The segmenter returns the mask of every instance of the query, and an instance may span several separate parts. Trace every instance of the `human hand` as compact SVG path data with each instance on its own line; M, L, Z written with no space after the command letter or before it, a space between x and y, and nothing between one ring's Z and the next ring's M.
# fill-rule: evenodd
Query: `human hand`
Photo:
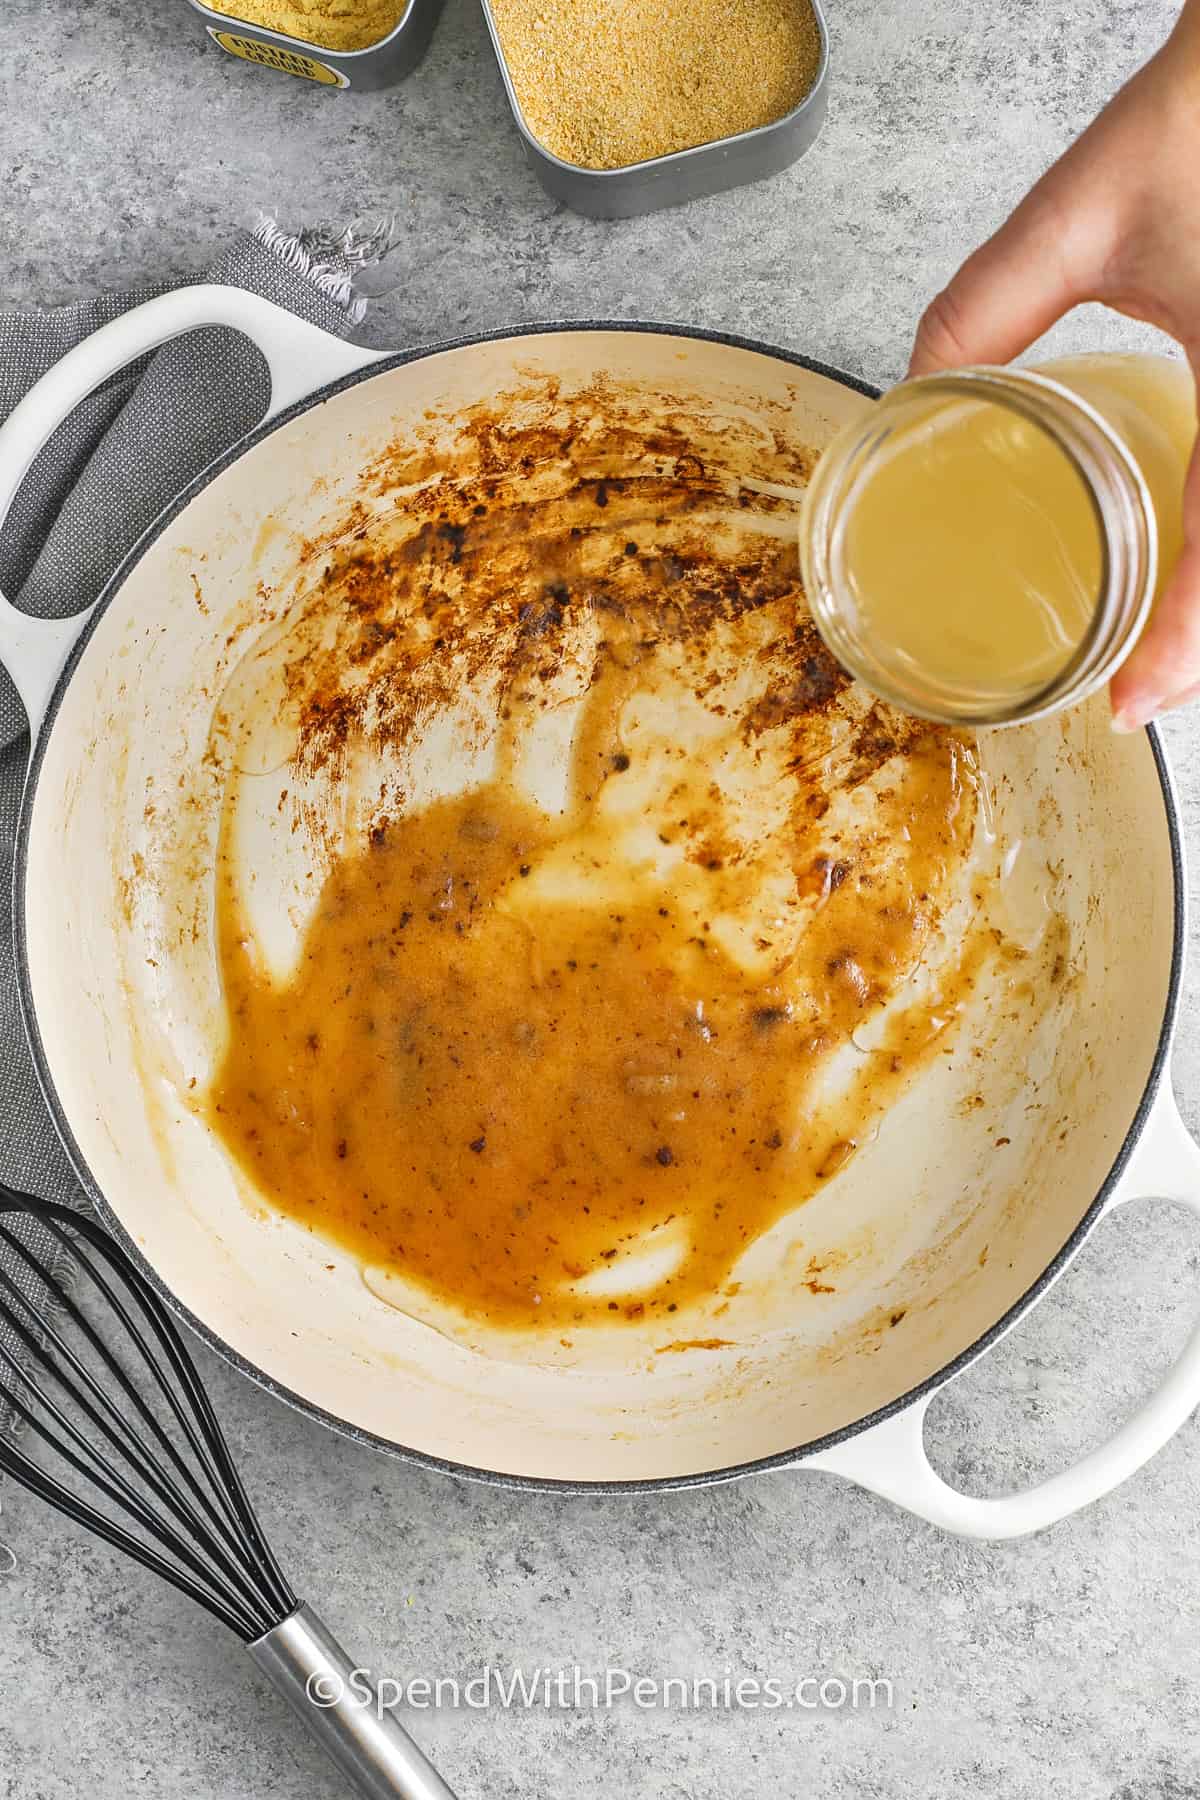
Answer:
M1005 363L1018 355L1077 303L1097 301L1168 332L1183 346L1200 390L1200 0L1188 0L1176 29L1160 53L1134 77L1033 189L997 233L972 255L923 315L909 368L912 376L971 363ZM1180 561L1137 645L1112 682L1113 725L1134 731L1163 709L1200 696L1200 444L1192 458L1185 493L1185 543Z

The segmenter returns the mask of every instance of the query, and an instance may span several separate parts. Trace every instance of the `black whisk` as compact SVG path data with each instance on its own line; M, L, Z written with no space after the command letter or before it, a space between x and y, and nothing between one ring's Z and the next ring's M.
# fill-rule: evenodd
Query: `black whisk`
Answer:
M0 1182L0 1253L8 1251L8 1267L0 1266L0 1410L9 1409L19 1433L0 1436L0 1469L63 1513L167 1580L234 1631L358 1793L376 1800L453 1800L452 1793L313 1612L298 1602L262 1532L196 1369L173 1318L122 1247L95 1222L61 1206L17 1193ZM20 1229L23 1217L41 1229Z

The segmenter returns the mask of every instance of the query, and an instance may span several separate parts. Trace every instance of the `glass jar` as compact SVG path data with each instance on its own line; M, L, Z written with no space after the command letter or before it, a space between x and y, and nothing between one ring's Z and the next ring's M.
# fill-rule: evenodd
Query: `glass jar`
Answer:
M806 496L801 529L801 557L809 606L828 647L845 668L881 697L911 713L952 724L995 725L1030 721L1079 702L1105 684L1131 651L1181 552L1184 482L1196 431L1195 389L1186 365L1164 357L1098 354L1057 360L1033 369L974 367L901 382L842 431L819 461Z

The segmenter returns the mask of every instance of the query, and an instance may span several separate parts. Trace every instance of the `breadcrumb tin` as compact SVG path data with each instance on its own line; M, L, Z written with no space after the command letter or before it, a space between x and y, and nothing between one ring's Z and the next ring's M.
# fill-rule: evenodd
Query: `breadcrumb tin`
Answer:
M227 54L260 66L276 70L331 88L373 90L388 87L408 76L423 59L445 0L410 0L401 18L390 32L373 44L353 51L340 51L284 34L218 10L197 0L187 2L205 22L209 37Z
M827 112L828 34L820 0L806 0L819 38L816 70L810 87L800 102L772 122L690 147L615 167L589 167L556 154L537 136L522 107L492 0L481 1L510 107L527 156L546 191L568 207L587 216L612 219L635 216L714 194L778 174L799 159L817 138Z

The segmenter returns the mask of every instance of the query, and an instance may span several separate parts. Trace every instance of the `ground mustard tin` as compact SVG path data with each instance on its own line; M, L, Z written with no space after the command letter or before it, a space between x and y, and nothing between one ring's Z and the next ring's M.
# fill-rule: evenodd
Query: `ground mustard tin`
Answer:
M202 17L211 40L229 56L332 88L381 89L400 81L416 68L426 52L444 0L411 0L397 25L376 43L355 51L338 51L295 38L221 12L199 0L187 0L194 11Z

